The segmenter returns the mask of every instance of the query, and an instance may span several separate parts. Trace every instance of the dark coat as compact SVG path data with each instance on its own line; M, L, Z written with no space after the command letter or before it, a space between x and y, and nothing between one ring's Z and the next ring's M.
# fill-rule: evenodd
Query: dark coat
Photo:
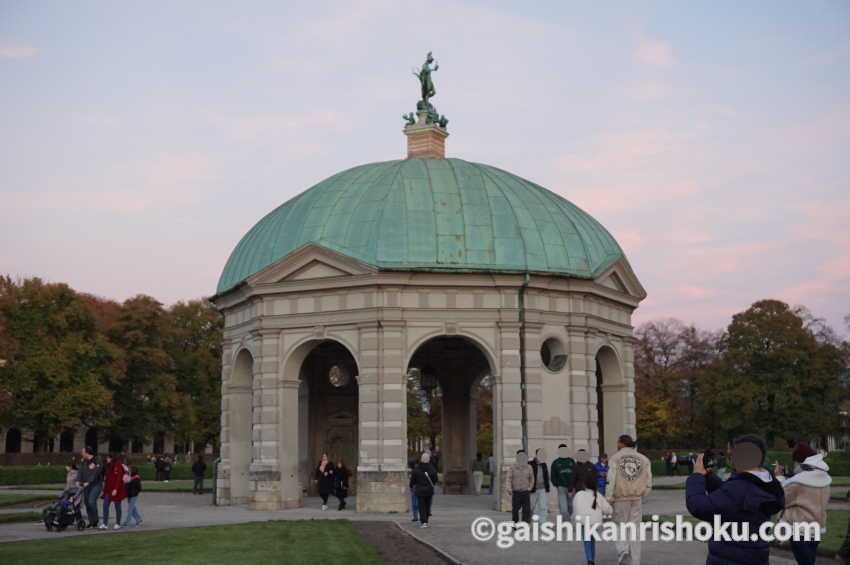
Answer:
M409 485L417 496L433 496L434 492L434 485L437 481L437 469L430 463L420 463L416 464L412 472Z
M760 525L769 520L783 509L785 502L783 488L771 473L771 482L766 483L751 473L736 474L724 483L713 472L706 475L694 473L686 481L686 505L692 515L702 520L712 522L715 515L719 515L722 522L748 523L750 533L756 533ZM708 546L709 551L707 565L769 565L769 544L764 541L709 541Z
M80 463L78 470L78 481L82 486L86 483L93 485L100 485L103 477L103 470L99 460L95 456L87 461L85 460ZM90 469L89 466L94 462L94 469Z
M128 498L137 497L142 490L141 477L137 474L132 477L129 483L126 484L126 489Z
M192 472L195 477L203 477L206 469L206 463L201 459L196 460L192 467Z
M547 493L550 489L550 483L548 467L546 463L538 463L536 458L529 463L532 467L533 474L533 478L534 482L532 488L532 492L540 488L544 488ZM537 484L537 471L538 465L542 465L542 472L544 485L541 486Z
M578 491L585 489L587 477L591 477L594 484L597 484L597 473L594 464L586 461L587 462L577 462L573 468L573 472L570 478L569 489Z
M350 473L347 468L343 466L344 467L335 467L333 479L334 485L334 496L345 498L348 494Z
M325 467L324 472L320 471L321 462L316 467L315 475L318 485L318 492L323 495L332 493L334 485L334 463L329 461Z

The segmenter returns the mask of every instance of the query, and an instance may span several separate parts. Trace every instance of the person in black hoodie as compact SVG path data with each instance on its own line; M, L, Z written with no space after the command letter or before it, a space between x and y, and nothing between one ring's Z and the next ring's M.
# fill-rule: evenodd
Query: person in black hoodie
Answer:
M705 468L702 454L697 457L693 472L686 481L686 504L690 513L698 519L712 522L715 515L719 515L722 522L748 523L750 534L757 533L761 524L771 519L784 508L785 501L783 487L770 471L762 466L766 452L766 444L762 438L752 433L733 439L731 456L735 472L725 483ZM752 541L709 541L707 565L769 565L769 543L762 540Z
M531 502L533 510L537 515L540 523L546 522L548 515L548 494L550 490L550 484L549 471L546 461L546 451L542 448L538 448L535 452L535 458L529 463L532 467L533 475L532 498Z
M334 484L334 493L339 501L338 511L345 510L346 504L345 499L348 495L350 473L340 458L336 463L333 476Z
M203 455L198 453L197 459L193 465L192 470L194 479L193 486L193 494L202 494L203 490L203 483L206 466Z
M322 510L327 510L327 506L328 498L333 491L334 485L334 465L329 459L327 454L323 454L321 459L316 468L315 475L319 494L322 499Z
M435 483L437 482L437 470L430 462L431 456L427 452L422 454L420 462L416 464L411 474L410 482L410 486L414 491L418 498L420 524L422 528L428 528Z

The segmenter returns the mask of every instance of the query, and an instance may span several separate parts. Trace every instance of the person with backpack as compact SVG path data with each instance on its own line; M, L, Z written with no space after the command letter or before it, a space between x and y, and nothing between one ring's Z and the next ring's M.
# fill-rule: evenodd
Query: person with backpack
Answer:
M198 454L197 458L192 467L192 471L194 480L193 485L193 494L203 494L203 484L206 465L202 454Z
M604 496L598 493L595 478L590 474L583 474L584 482L578 485L582 488L576 492L573 498L574 519L577 526L588 528L603 521L603 516L609 516L613 515L613 509ZM595 565L595 540L584 531L584 548L588 565Z
M428 528L434 492L434 486L437 481L437 470L430 462L431 456L427 452L422 454L420 461L414 468L410 480L410 485L414 490L418 498L419 514L420 522L422 528Z
M142 517L138 510L138 498L142 489L141 477L136 467L130 467L129 479L125 486L128 499L128 508L126 518L122 524L123 527L127 527L131 519L135 522L134 526L140 526L143 522Z

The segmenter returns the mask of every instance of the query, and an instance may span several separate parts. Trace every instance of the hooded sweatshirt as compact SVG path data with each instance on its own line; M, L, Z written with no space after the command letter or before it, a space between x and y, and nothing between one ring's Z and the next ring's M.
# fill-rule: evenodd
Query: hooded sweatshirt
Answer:
M769 471L762 469L756 472L745 472L734 474L725 483L712 473L705 475L695 473L689 476L686 483L686 504L690 513L701 520L712 522L715 514L719 515L722 522L749 523L749 532L756 533L760 525L782 510L785 503L784 493L781 484ZM709 541L708 546L709 551L707 565L767 565L769 561L769 544L765 541Z
M569 455L567 447L558 447L558 457L552 462L550 473L551 477L551 481L554 486L567 487L569 486L575 462Z
M817 521L820 525L822 533L826 531L827 505L830 499L830 485L832 480L828 473L829 467L823 459L823 454L816 454L805 459L802 464L802 471L790 478L778 477L783 487L785 495L785 511L782 516L782 520L790 523L809 522Z
M527 459L525 452L521 452L516 455L515 463L510 468L510 483L512 492L527 492L531 490L534 482L533 470Z

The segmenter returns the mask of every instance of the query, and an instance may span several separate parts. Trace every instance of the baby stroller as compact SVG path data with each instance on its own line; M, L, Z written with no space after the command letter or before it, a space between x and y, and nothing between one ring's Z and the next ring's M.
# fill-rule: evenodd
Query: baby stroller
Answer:
M43 514L43 519L45 526L48 531L64 531L68 526L75 525L78 530L83 530L87 526L82 514L83 488L79 487L69 487L63 491L59 498L55 503L44 509Z

